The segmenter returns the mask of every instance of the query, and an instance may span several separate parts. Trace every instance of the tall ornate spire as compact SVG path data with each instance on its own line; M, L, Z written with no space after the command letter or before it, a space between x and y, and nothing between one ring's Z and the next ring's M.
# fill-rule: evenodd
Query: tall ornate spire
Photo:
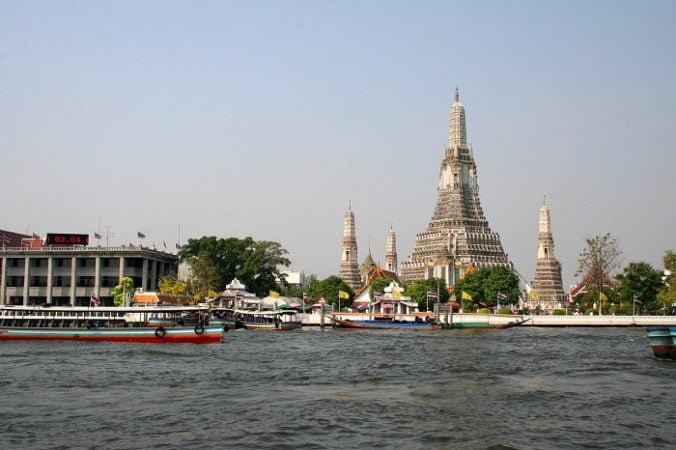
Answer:
M358 263L355 220L354 215L351 209L351 200L344 217L344 232L342 250L339 273L340 278L354 290L357 290L361 285L361 280Z
M466 124L465 119L465 110L459 99L459 92L456 86L455 95L455 101L450 109L449 116L449 133L448 148L466 148L467 146Z
M408 282L432 278L444 278L449 286L453 285L472 267L477 268L499 266L511 267L500 241L499 235L490 229L481 207L478 193L477 172L472 150L467 144L464 106L460 102L458 89L455 91L455 101L450 108L449 139L441 163L437 194L437 203L431 220L426 231L417 235L415 247L409 259L401 265L401 277L403 282Z
M389 230L388 229L387 236L385 259L385 269L389 271L397 273L398 271L398 266L396 246L396 236L391 223Z
M537 262L534 280L532 284L532 290L536 292L537 301L533 301L530 306L534 307L538 305L543 306L545 310L551 310L562 307L562 304L565 299L562 283L561 270L561 266L554 254L554 242L551 230L551 225L550 212L545 198L540 208L538 241Z

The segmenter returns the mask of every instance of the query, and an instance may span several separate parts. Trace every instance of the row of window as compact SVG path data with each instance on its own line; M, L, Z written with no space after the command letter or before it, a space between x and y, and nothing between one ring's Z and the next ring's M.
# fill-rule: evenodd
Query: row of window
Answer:
M71 276L54 276L52 279L52 287L71 287ZM76 287L95 287L95 277L91 276L78 276L76 279ZM29 279L29 287L47 287L48 284L46 276L31 276ZM9 287L24 287L25 280L23 276L8 276L5 284ZM103 276L101 279L101 287L116 287L119 283L119 277L115 276ZM140 284L141 279L137 277L131 277L137 282Z
M52 297L50 304L54 306L67 306L71 304L71 300L70 297ZM47 303L47 298L43 296L36 296L38 297L30 296L27 305L43 305ZM89 306L90 304L91 297L87 296L85 297L76 297L74 302L75 306ZM7 304L12 305L23 305L23 297L13 296L8 298ZM113 297L100 297L101 306L113 306Z
M54 267L70 267L72 263L72 258L53 258L53 263ZM131 267L142 268L144 259L139 258L126 258L125 263L126 267ZM48 258L30 258L30 267L48 267ZM120 259L118 258L101 258L101 267L118 267ZM80 267L95 267L95 258L77 258L77 265ZM8 267L24 267L25 262L25 258L8 258L7 263ZM148 262L152 264L153 260Z

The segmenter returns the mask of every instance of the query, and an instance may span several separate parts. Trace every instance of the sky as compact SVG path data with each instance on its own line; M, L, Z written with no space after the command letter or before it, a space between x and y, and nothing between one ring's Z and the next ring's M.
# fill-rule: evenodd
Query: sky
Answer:
M573 284L585 238L610 233L623 249L622 266L642 260L660 269L665 250L676 250L674 193L676 185L676 2L672 1L327 1L0 1L0 229L43 235L48 232L109 233L109 245L135 244L138 230L147 235L143 243L174 251L176 242L204 236L232 237L279 241L289 253L291 269L324 277L338 273L345 211L350 201L355 215L360 263L370 247L374 260L383 264L387 230L391 224L396 232L399 262L409 258L417 233L424 232L434 211L440 162L448 134L448 114L456 86L466 110L468 139L474 148L481 204L491 228L499 233L505 250L524 279L532 280L536 265L539 209L545 195L550 208L556 256L562 264L564 287Z

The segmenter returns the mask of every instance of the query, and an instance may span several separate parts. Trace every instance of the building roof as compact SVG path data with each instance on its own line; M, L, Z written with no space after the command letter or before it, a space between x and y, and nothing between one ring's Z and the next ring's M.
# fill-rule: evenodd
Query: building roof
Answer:
M5 230L0 230L0 247L22 247L22 240L33 237L30 235L26 235L12 232Z

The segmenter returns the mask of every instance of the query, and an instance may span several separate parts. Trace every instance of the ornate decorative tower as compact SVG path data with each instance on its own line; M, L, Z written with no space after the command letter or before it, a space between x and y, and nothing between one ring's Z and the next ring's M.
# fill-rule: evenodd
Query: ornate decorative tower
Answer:
M511 268L511 264L503 250L498 233L490 230L479 201L476 167L471 146L467 144L467 138L464 106L459 102L459 94L456 87L455 100L450 109L448 144L444 150L440 168L436 208L425 232L417 234L415 247L408 261L402 262L401 273L401 281L408 282L433 278L440 278L445 280L448 286L454 285L467 271L483 267L503 266Z
M340 266L339 273L339 277L355 291L361 287L361 278L358 264L357 247L355 227L355 220L354 215L351 209L351 201L344 217L344 233Z
M373 259L369 242L369 249L366 258L360 267L361 281L363 286L367 283L372 272L376 269L377 265Z
M534 280L531 287L536 294L531 294L531 302L543 305L545 310L555 309L561 307L565 299L562 283L561 266L554 254L554 242L551 230L550 212L545 199L540 209L537 262Z
M391 272L398 273L398 264L396 248L396 236L392 226L391 224L387 234L386 248L385 257L385 269Z

